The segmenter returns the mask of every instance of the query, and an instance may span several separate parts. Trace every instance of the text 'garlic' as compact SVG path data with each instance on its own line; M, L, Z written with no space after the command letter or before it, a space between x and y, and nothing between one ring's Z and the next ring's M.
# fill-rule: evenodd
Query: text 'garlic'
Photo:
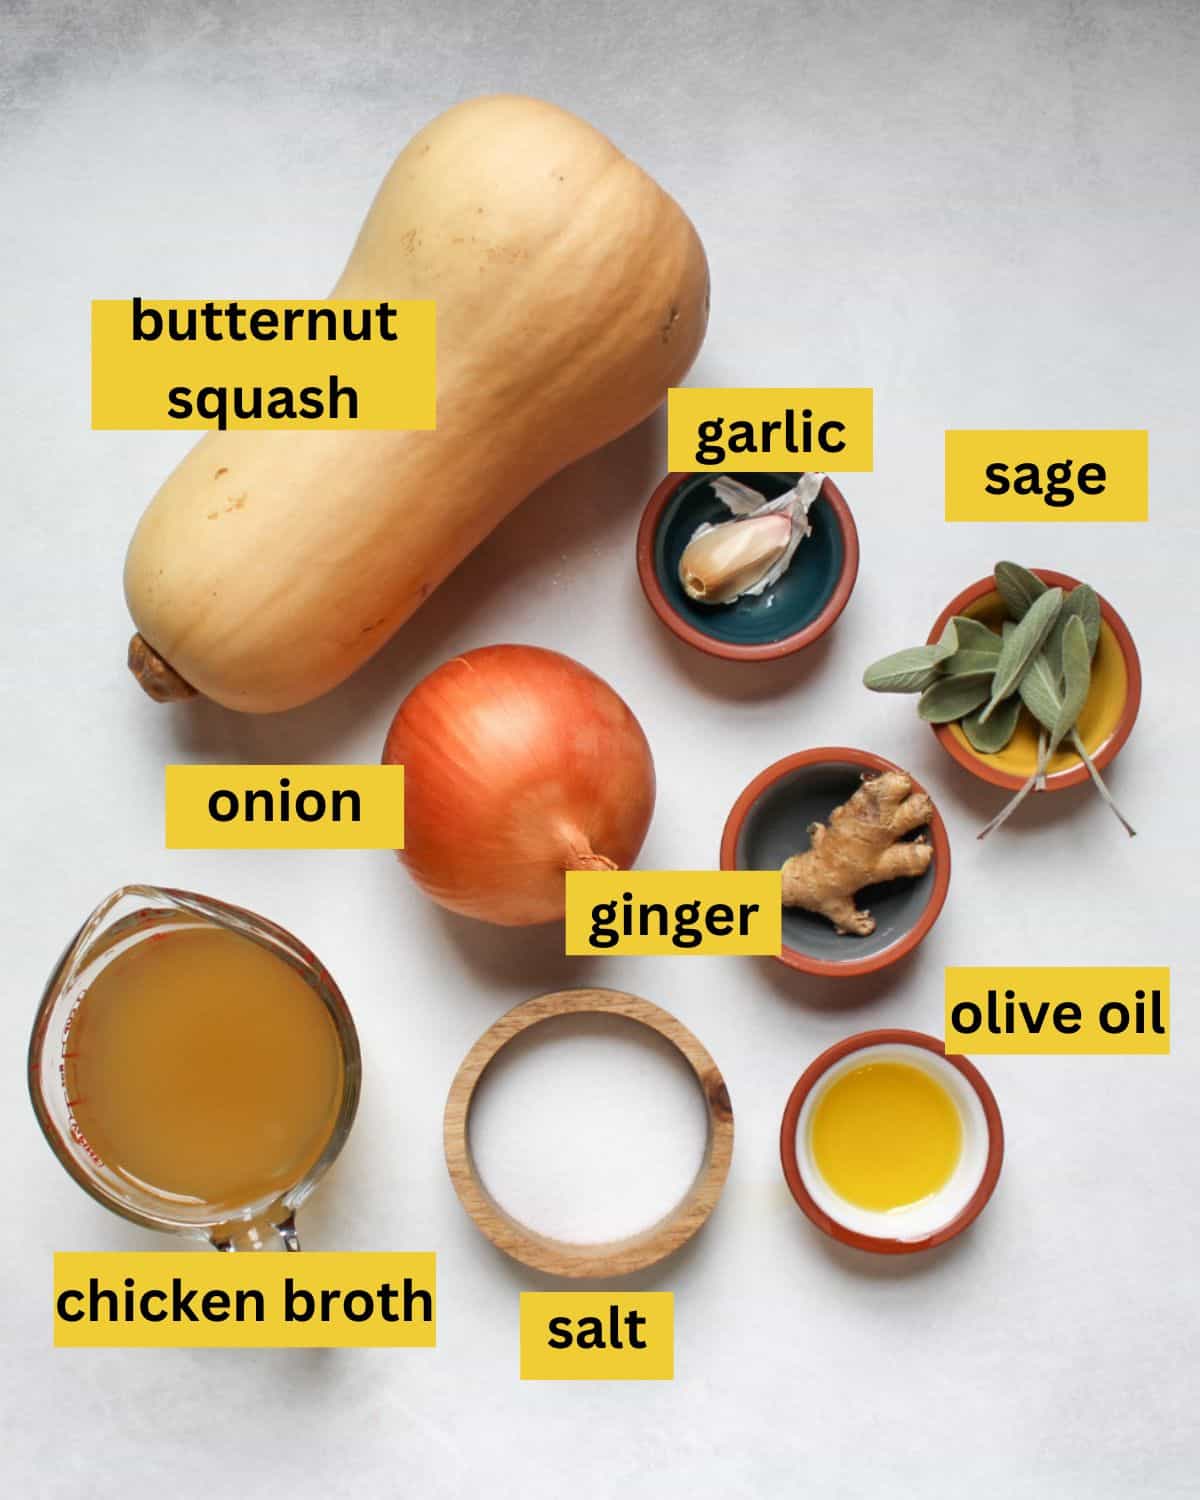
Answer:
M775 583L787 569L801 540L812 533L807 513L820 491L825 475L818 473L804 475L794 488L767 502L758 491L725 476L715 479L711 488L735 519L715 524L706 523L697 529L682 556L679 567L680 582L690 598L709 604L728 604L745 595L756 596Z

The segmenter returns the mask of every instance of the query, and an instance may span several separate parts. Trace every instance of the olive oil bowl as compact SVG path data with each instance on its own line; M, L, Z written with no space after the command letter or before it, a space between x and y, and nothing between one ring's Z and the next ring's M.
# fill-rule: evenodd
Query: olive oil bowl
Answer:
M820 747L786 756L757 775L737 798L726 820L720 847L721 870L779 870L788 858L810 847L812 824L826 822L833 810L850 799L865 777L902 769L873 752L845 747ZM951 862L948 832L935 806L925 835L933 847L933 859L924 874L864 887L857 893L857 904L872 914L876 927L869 936L840 935L825 917L794 907L785 907L782 916L782 945L778 961L797 971L821 977L848 978L877 972L905 958L925 938L941 913L949 887ZM924 790L912 779L913 791Z
M698 527L732 519L710 484L719 474L670 473L652 494L640 522L636 548L637 570L646 599L662 623L680 639L711 656L736 661L762 661L784 657L805 648L827 632L844 610L855 585L860 560L857 530L848 505L835 484L827 476L808 514L812 533L803 540L786 572L759 596L744 595L731 603L707 604L689 597L680 579L680 562ZM771 501L790 489L801 477L800 473L750 473L723 471L725 476L743 482Z
M992 1195L1001 1170L1004 1142L1000 1112L990 1088L975 1066L961 1056L947 1056L940 1040L922 1033L898 1029L863 1032L832 1045L807 1068L790 1093L779 1136L783 1173L796 1203L819 1230L843 1244L875 1253L904 1254L933 1248L955 1238L977 1218Z
M1100 596L1101 628L1093 664L1091 690L1078 721L1079 733L1097 769L1102 771L1116 756L1131 734L1139 710L1141 697L1141 671L1138 653L1125 622L1108 601ZM939 741L951 757L974 776L993 785L1018 791L1037 767L1038 727L1029 712L1023 708L1013 738L1001 752L987 755L973 748L959 723L930 725ZM990 575L971 584L947 604L934 623L927 640L937 641L952 616L966 615L997 631L1005 617L1005 606ZM1084 762L1071 747L1061 747L1050 760L1044 790L1058 791L1086 782L1090 777ZM1079 580L1054 570L1031 570L1048 586L1070 591L1079 585Z

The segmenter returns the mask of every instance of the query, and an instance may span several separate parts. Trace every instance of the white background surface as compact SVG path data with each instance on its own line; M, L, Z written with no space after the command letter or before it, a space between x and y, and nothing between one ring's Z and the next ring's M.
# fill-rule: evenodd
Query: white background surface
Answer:
M4 1356L0 1370L0 1471L13 1495L115 1497L257 1492L303 1496L662 1496L1177 1497L1196 1493L1200 1058L1195 1032L1196 461L1198 12L1190 0L1120 3L617 5L552 4L90 5L8 2L0 48L0 308L5 338L2 584L8 648L0 659L5 925L1 1119L8 1177L0 1233ZM678 196L698 224L713 266L713 319L694 383L875 387L876 471L844 480L863 540L859 587L834 634L798 659L754 670L707 661L667 636L642 601L632 565L636 518L666 462L658 421L557 479L500 528L373 663L325 701L273 720L151 705L127 677L120 563L136 517L188 438L89 432L88 300L96 296L313 296L330 287L386 165L416 127L459 97L500 88L544 94L593 120ZM376 760L394 706L418 677L455 651L500 639L565 648L613 682L640 715L656 755L661 790L644 866L710 867L726 811L746 780L783 753L818 743L859 743L908 764L936 793L955 847L946 913L902 972L855 983L812 983L764 960L563 960L558 932L499 933L439 914L388 855L164 854L160 774L168 759ZM43 979L69 933L102 894L131 879L191 886L261 910L300 933L327 961L353 1005L367 1058L362 1110L347 1151L300 1224L311 1248L436 1249L440 1260L439 1348L434 1352L54 1352L49 1346L51 1253L58 1249L163 1247L165 1242L105 1214L68 1181L38 1135L21 1078L28 1028ZM677 1379L670 1385L521 1384L517 1378L517 1292L548 1284L493 1252L463 1216L442 1166L439 1120L448 1079L475 1036L512 1002L575 982L604 982L652 997L697 1031L727 1075L739 1130L730 1186L703 1236L640 1283L677 1294ZM940 1252L893 1263L825 1244L790 1201L777 1164L777 1122L792 1081L825 1044L864 1026L939 1028L944 963L1171 964L1176 1004L1170 1059L997 1059L984 1065L1004 1113L1009 1153L996 1197L971 1234ZM921 637L941 604L1003 554L1087 577L1119 607L1138 641L1147 679L1140 722L1110 781L1141 835L1130 842L1088 790L1029 807L985 846L972 837L997 800L954 768L906 703L867 695L857 683L865 661ZM1142 526L948 527L940 520L944 428L1149 426L1153 520Z

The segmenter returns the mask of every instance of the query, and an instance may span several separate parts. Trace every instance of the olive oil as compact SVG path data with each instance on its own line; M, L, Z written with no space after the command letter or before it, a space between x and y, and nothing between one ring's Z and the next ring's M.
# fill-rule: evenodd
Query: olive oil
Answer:
M64 1075L74 1126L100 1161L141 1189L174 1204L185 1203L232 1211L279 1196L298 1184L321 1155L334 1130L345 1086L344 1056L333 1017L302 972L263 944L229 929L210 925L177 925L149 934L116 955L89 984L70 1022L64 1056Z
M846 1201L864 1209L886 1212L910 1206L939 1191L951 1177L962 1151L962 1127L956 1104L947 1089L927 1071L904 1062L878 1061L855 1067L834 1080L815 1104L810 1127L810 1146L818 1170L831 1189Z

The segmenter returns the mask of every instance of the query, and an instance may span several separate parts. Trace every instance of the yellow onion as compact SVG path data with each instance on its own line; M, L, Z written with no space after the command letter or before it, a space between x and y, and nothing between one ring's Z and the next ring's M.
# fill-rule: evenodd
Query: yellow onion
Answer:
M434 900L453 911L502 925L519 927L563 916L566 870L628 868L641 848L654 807L655 779L650 749L636 717L612 688L581 664L556 652L530 646L500 645L474 650L444 663L416 686L397 710L386 741L383 762L405 766L405 848L400 855L414 879Z

